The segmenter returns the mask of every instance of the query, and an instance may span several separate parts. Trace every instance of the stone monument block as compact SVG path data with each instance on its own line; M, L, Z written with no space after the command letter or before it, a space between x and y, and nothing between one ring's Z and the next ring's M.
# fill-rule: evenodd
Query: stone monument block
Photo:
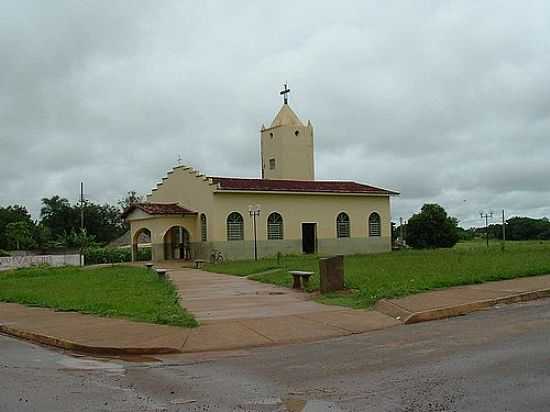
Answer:
M320 272L320 290L322 294L336 291L344 289L344 256L340 255L334 257L320 258L319 264Z

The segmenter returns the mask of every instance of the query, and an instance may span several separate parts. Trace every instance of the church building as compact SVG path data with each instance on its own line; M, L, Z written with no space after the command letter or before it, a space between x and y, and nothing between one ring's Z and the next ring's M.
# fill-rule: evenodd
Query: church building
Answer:
M146 233L152 239L152 261L172 259L210 259L213 255L229 260L273 256L277 254L318 254L322 255L378 253L391 250L390 197L399 193L354 181L316 180L314 172L314 132L311 122L303 123L289 106L287 96L289 89L283 89L284 103L269 127L262 126L260 139L261 151L261 178L239 178L208 176L189 166L180 165L170 169L147 197L146 202L133 205L123 213L131 227L133 258L137 257L139 239Z

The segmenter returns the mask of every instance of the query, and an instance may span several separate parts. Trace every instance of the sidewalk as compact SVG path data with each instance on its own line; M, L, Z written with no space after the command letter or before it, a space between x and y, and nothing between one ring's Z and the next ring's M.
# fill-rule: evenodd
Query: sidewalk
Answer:
M182 304L196 314L202 325L192 329L135 322L119 319L104 318L71 312L56 312L48 309L28 307L16 304L0 303L0 332L65 349L97 354L114 355L216 351L314 341L382 329L404 323L412 323L459 315L482 309L498 303L510 303L550 296L550 275L495 282L428 292L397 299L379 301L374 310L369 311L317 304L309 300L307 294L239 278L193 270L178 270L169 273L180 290Z
M384 299L377 302L374 309L399 320L403 323L408 324L457 316L483 309L499 304L512 303L537 299L550 296L550 275L520 278L508 280L489 282L466 286L455 287L412 295L401 298L388 300Z
M386 315L373 311L342 309L333 311L253 319L204 321L199 327L191 329L135 322L119 319L104 318L71 312L56 312L48 309L28 307L16 304L0 303L0 332L41 343L69 350L106 355L141 354L217 351L274 345L315 341L327 338L362 333L399 324L399 322Z

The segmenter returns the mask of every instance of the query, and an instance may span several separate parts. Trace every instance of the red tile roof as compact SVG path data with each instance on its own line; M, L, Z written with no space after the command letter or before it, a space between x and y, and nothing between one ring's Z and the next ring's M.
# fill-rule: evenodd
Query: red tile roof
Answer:
M141 210L146 213L152 215L173 215L194 214L198 213L180 206L176 203L137 203L132 205L123 212L122 217L125 218L132 212L137 209Z
M288 180L254 179L244 178L209 177L216 183L219 184L220 190L237 191L273 191L296 192L312 192L335 193L381 194L390 195L397 195L397 192L358 183L351 181L310 181Z

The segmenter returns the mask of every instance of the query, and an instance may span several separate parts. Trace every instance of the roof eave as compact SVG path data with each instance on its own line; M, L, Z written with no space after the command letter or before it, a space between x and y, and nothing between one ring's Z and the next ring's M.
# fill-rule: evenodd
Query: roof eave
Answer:
M249 190L241 189L218 189L213 191L216 193L244 193L249 194L253 193L258 194L288 194L299 195L303 194L314 195L326 195L369 196L388 196L399 195L398 192L383 191L379 192L349 192L327 191L300 191L278 190L261 190L247 189Z

